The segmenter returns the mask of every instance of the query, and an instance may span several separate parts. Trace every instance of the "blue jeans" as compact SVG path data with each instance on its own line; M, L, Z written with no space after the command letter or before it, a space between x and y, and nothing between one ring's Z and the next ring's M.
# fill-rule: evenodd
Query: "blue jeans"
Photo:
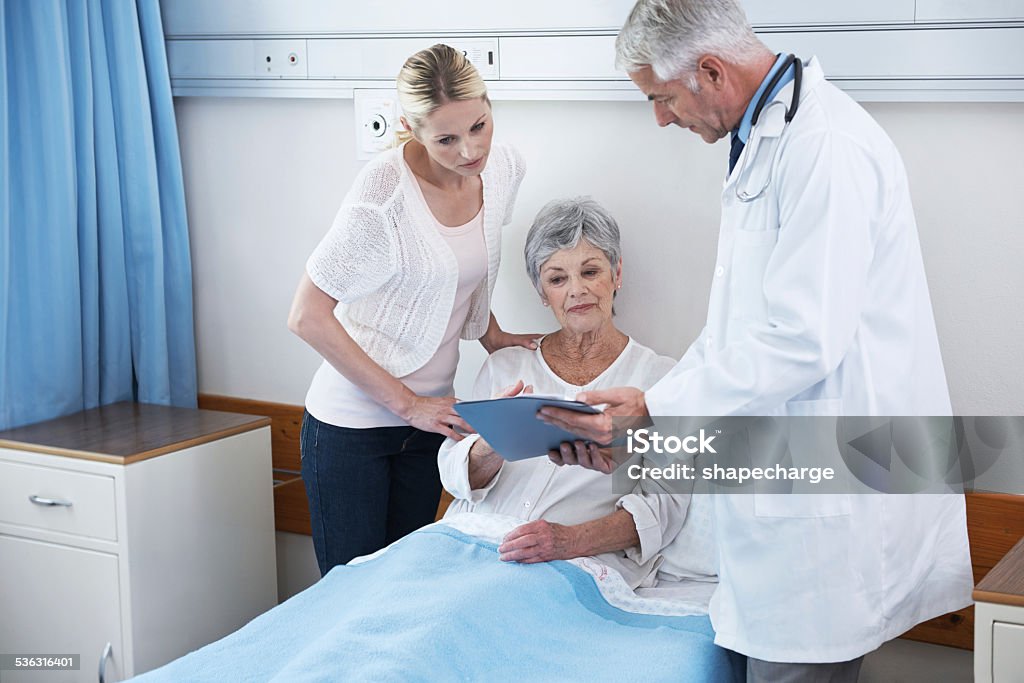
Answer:
M325 575L334 565L345 564L355 557L371 553L435 520L441 489L437 460L438 451L444 439L443 435L422 431L410 426L359 429L334 426L320 421L307 412L304 416L301 432L301 469L308 500L314 546L321 575Z

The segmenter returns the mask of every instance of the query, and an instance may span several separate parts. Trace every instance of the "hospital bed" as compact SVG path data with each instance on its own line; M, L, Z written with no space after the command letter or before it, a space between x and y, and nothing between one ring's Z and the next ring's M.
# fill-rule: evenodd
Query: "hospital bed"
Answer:
M522 521L496 515L464 514L430 525L375 554L333 569L319 582L222 639L136 679L142 683L169 681L270 681L342 680L373 681L525 680L535 681L604 680L682 681L707 682L743 680L745 661L716 645L705 607L715 584L689 581L632 592L618 574L591 558L534 564L500 562L495 548L503 535Z

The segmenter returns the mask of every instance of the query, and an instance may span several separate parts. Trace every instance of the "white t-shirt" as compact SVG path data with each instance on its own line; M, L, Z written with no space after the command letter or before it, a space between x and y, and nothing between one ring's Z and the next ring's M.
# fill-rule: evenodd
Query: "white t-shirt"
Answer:
M463 226L447 227L438 222L427 206L417 181L414 201L422 202L436 229L454 254L458 267L458 280L454 304L448 324L438 349L426 364L408 375L398 378L414 393L425 396L444 396L453 394L453 383L459 356L460 333L468 317L472 295L487 276L487 254L483 232L483 210ZM325 360L315 375L305 400L306 408L316 419L337 426L355 428L366 428L406 425L404 421L338 372Z

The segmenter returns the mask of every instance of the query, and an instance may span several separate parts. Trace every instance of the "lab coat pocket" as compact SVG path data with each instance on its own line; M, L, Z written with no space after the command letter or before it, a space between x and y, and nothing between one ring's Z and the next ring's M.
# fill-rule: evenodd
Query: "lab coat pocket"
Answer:
M754 493L754 513L758 517L803 518L835 517L850 514L852 501L849 493ZM835 460L830 460L828 455L837 453L833 429L810 429L794 420L790 422L791 428L788 435L789 448L795 468L818 468L819 474L824 467L836 465ZM791 417L819 417L824 418L841 415L842 409L842 399L793 400L785 404L784 415ZM808 490L806 483L802 481L802 491Z
M734 239L729 286L729 305L730 317L746 320L765 320L767 316L767 308L764 293L764 278L768 263L778 240L778 229L753 230L742 230L738 229L733 232Z
M792 400L787 402L784 407L784 414L788 416L813 416L830 417L842 415L842 398L830 399Z

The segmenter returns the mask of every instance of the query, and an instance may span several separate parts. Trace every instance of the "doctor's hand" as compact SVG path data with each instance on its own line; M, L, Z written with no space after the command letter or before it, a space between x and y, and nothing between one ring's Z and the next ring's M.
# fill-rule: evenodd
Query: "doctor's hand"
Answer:
M549 459L555 464L560 466L567 465L578 465L586 469L596 470L605 474L609 474L615 470L619 463L614 460L611 449L598 446L592 442L577 440L573 442L562 442L557 450L549 450Z
M576 549L578 539L574 527L551 523L541 519L521 525L509 532L498 547L499 556L502 561L513 561L523 563L535 563L571 559L579 556Z
M622 387L607 390L583 392L575 398L590 405L606 405L601 414L588 414L575 411L547 406L539 411L537 418L581 437L573 442L563 442L558 450L549 451L549 458L557 465L579 465L609 474L618 464L612 459L610 449L600 448L599 444L609 444L627 428L624 419L613 423L613 418L633 418L638 422L647 422L649 415L642 390L630 387Z

